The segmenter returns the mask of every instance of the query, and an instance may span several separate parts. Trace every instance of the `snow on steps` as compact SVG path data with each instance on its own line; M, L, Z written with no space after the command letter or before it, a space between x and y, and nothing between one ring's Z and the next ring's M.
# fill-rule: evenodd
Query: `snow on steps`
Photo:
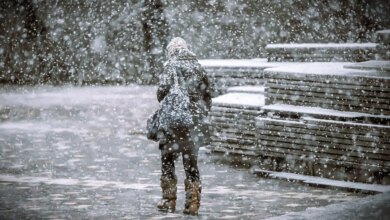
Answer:
M239 93L244 93L265 94L265 87L263 86L238 86L236 87L229 87L227 90L228 93L234 93L232 92Z
M199 60L199 62L206 70L208 74L209 78L211 82L214 86L214 97L223 94L227 92L226 89L227 88L235 86L247 86L264 85L264 79L263 70L267 68L282 66L289 64L267 62L267 60L258 58L259 59L211 59Z
M266 69L263 76L267 79L267 90L266 105L274 104L278 103L302 106L309 106L346 111L363 112L373 114L377 114L390 115L390 72L384 71L349 69L344 68L344 66L354 66L350 63L306 63L298 65L296 64L288 67L281 67Z
M260 93L263 87L245 87L241 88L227 89L234 92L214 98L210 119L212 126L211 147L213 151L233 154L253 156L259 158L267 169L283 169L287 172L311 173L316 176L343 178L365 182L374 181L373 176L379 181L385 182L389 180L385 177L390 169L390 116L376 115L357 112L348 112L316 107L295 106L283 104L279 104L264 106L264 95ZM277 167L267 165L265 161L272 157L278 161ZM353 169L350 174L343 174L345 168Z
M336 180L318 177L303 175L291 173L279 172L264 170L256 168L252 168L251 171L252 173L264 176L268 176L274 178L281 179L285 179L291 181L300 181L312 185L325 186L342 188L359 191L365 192L369 192L380 193L390 192L390 185L370 184L360 183L345 181Z
M295 172L325 177L364 182L378 182L386 184L390 183L389 172L390 168L389 137L389 116L390 74L384 71L349 69L343 67L351 63L309 63L291 64L283 66L266 69L263 74L268 80L266 92L262 93L261 88L252 89L248 87L229 88L230 93L213 99L213 105L211 114L211 120L214 130L212 134L211 150L232 154L253 156L268 170L282 170L288 172ZM280 99L273 98L279 95L285 96Z
M286 44L268 44L265 48L267 52L268 56L268 61L279 61L310 62L317 62L356 61L363 61L373 59L376 51L377 45L376 43L288 43Z
M351 122L362 123L361 127L362 126L377 127L374 125L390 125L390 115L375 115L366 113L356 112L342 111L331 109L326 109L318 107L304 106L300 106L284 104L274 104L270 105L266 105L261 108L263 113L266 113L268 117L275 118L277 117L294 118L310 117L318 119L334 120L334 123L340 122L346 124L347 122Z
M230 93L223 95L219 96L213 99L213 104L216 104L213 106L236 106L240 108L253 109L251 108L258 109L263 106L264 106L265 101L264 100L264 95L262 94L250 93L242 93L232 92L234 93Z
M235 91L218 97L213 99L213 105L210 114L210 121L212 125L211 146L213 151L255 156L257 147L257 141L255 135L255 119L260 113L261 106L264 106L264 94L262 94L264 87L252 86L241 87L229 88L228 91Z
M369 61L356 63L344 65L344 68L356 69L365 70L372 70L381 71L390 72L390 61L380 60L371 60Z
M264 168L271 170L281 169L287 172L310 173L317 176L333 178L338 175L340 179L356 180L363 182L374 182L389 183L390 159L390 116L380 116L363 113L339 111L315 107L295 106L280 104L276 104L263 107L260 116L256 118L256 138L258 142L258 151L260 156L274 158L278 158L278 168L264 164ZM349 168L349 173L344 170Z

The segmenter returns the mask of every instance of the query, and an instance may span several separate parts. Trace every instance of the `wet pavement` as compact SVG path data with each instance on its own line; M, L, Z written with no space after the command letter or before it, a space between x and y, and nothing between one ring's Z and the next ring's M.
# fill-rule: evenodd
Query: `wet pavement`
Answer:
M159 184L160 168L160 158L157 143L148 140L142 135L146 119L158 105L154 95L156 87L131 85L124 87L49 87L17 87L3 86L0 90L0 219L173 219L187 218L182 212L184 204L184 174L180 159L178 162L177 171L179 183L177 209L175 213L165 213L157 211L155 206L161 195ZM363 197L365 195L334 189L318 188L280 180L256 177L246 170L215 162L213 154L202 148L199 157L199 165L203 186L200 216L189 218L212 219L261 219L305 210L309 207L319 207Z

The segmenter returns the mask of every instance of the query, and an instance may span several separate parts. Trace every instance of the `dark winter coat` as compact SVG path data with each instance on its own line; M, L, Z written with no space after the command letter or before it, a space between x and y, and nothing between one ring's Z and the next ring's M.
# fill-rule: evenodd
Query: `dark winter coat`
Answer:
M207 74L203 67L199 63L194 54L188 50L183 50L176 56L168 60L164 67L163 73L159 76L159 84L157 92L157 98L159 102L168 94L171 87L174 83L173 73L177 74L180 87L188 93L191 103L191 111L193 114L195 123L197 128L205 129L205 120L211 107L211 88Z

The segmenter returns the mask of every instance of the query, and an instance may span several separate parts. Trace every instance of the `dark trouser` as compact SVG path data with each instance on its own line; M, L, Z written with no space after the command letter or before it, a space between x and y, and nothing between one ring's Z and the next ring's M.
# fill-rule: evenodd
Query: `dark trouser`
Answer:
M161 154L162 170L162 174L161 179L176 179L175 170L175 161L181 153L182 154L183 162L186 178L187 180L196 181L200 180L199 176L199 172L197 164L198 154L199 147L189 138L184 138L172 141L169 143L164 144L160 144Z

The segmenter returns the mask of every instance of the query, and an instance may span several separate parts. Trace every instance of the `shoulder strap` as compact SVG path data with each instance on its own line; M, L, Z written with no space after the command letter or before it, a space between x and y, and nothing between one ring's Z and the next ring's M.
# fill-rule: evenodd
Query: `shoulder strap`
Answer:
M179 87L178 77L177 74L175 66L173 69L173 76L174 82L174 86Z

